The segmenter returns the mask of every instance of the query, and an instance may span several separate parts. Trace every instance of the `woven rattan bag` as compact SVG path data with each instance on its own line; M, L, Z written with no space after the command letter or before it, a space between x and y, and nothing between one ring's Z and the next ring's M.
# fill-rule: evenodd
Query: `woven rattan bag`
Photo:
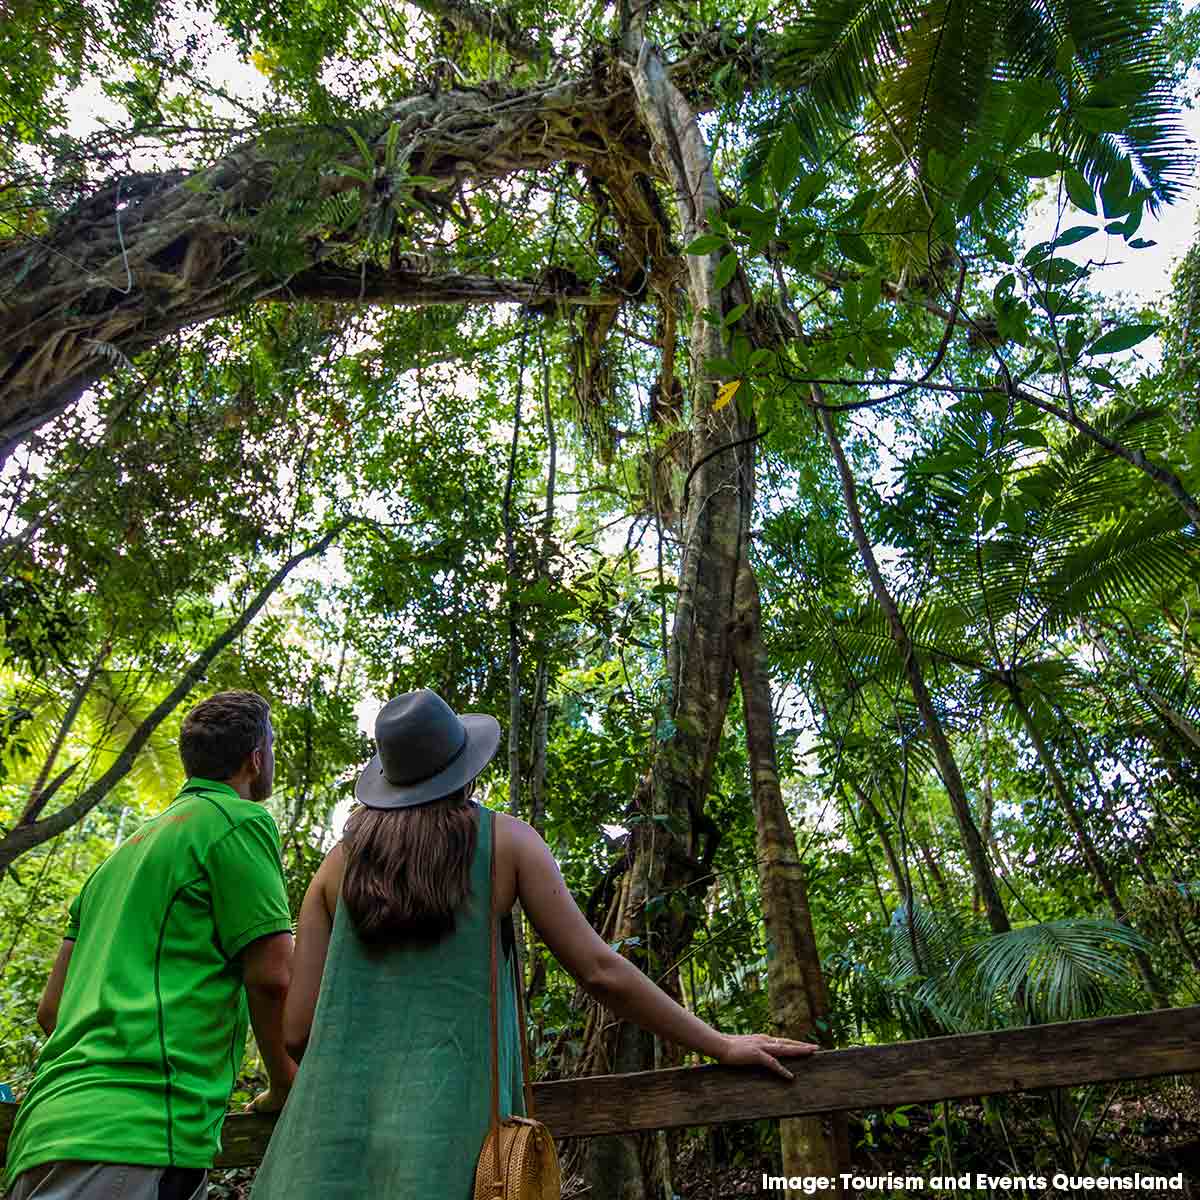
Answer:
M491 1054L491 1125L477 1164L473 1200L561 1200L561 1180L556 1148L547 1127L534 1119L523 997L523 981L515 945L512 956L524 1086L526 1117L511 1116L501 1121L499 1114L498 971L497 959L498 924L493 910L490 926L490 1032ZM495 894L495 867L496 821L492 816L490 871L493 899Z

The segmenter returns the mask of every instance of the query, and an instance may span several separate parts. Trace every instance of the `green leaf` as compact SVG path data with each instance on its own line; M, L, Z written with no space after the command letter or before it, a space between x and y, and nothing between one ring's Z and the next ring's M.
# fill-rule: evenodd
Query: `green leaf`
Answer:
M772 185L777 195L782 196L799 172L802 166L800 147L800 139L794 124L788 124L772 148L769 158L769 171Z
M1071 227L1059 234L1055 239L1056 246L1061 247L1069 246L1085 239L1098 231L1098 227L1081 225Z
M981 531L986 534L993 528L1001 517L1002 509L1001 503L996 500L990 500L982 509Z
M841 306L848 323L853 326L857 325L860 320L860 307L858 287L854 283L846 282L841 289Z
M750 306L746 303L742 303L731 309L724 317L722 324L727 327L736 323L748 310Z
M354 142L365 162L373 169L375 162L375 158L374 154L358 131L351 126L346 126L346 131Z
M959 469L972 466L977 462L977 456L973 450L959 449L941 453L923 461L914 468L918 474L946 474Z
M731 251L722 258L716 270L714 277L714 285L719 289L726 287L733 279L738 267L738 259L736 253Z
M1144 206L1144 200L1140 197L1131 197L1131 204L1128 216L1121 226L1120 231L1123 237L1127 239L1137 232L1143 218Z
M374 178L373 174L351 165L340 165L335 173L339 176L348 176L355 179L364 184L372 184Z
M1061 97L1057 88L1049 79L1029 78L1022 81L1014 90L1014 103L1018 108L1041 118L1058 109L1061 104Z
M1135 249L1142 249L1152 247L1158 244L1155 240L1151 239L1135 238L1128 242L1129 247Z
M866 266L875 266L875 262L867 242L860 234L848 232L836 232L836 238L839 248L844 255L851 260Z
M946 157L935 147L930 148L926 157L925 169L926 177L934 188L940 191L945 183L947 168Z
M1058 174L1061 164L1060 156L1052 151L1044 150L1034 150L1018 156L1011 164L1013 169L1029 178L1040 178Z
M790 204L794 211L808 207L816 197L830 182L829 175L819 171L802 177L793 189L790 199Z
M1089 348L1089 353L1093 355L1116 353L1133 347L1156 333L1160 327L1156 324L1130 324L1111 331L1098 338Z
M1030 274L1052 286L1059 286L1073 281L1087 273L1086 269L1065 258L1053 257L1039 263L1030 269Z
M706 366L707 371L713 375L721 377L735 377L741 375L741 369L738 364L729 358L721 357L707 359Z
M394 121L389 126L385 140L384 160L385 168L390 172L395 164L395 155L400 129L400 123Z
M1129 110L1119 107L1105 107L1081 106L1073 110L1075 118L1083 128L1092 133L1118 133L1124 131L1131 118Z
M1059 45L1056 53L1055 62L1057 70L1061 74L1069 79L1071 75L1074 58L1077 52L1077 48L1072 38L1068 34Z
M1001 513L1003 519L1006 526L1012 533L1017 534L1024 532L1026 525L1025 512L1023 506L1018 498L1013 497L1003 503Z
M989 169L984 169L971 179L964 190L957 209L960 219L964 218L975 212L982 204L994 185L996 177L995 172Z
M1110 389L1117 389L1121 387L1120 381L1110 372L1103 368L1095 367L1086 368L1084 373L1089 380L1103 387Z
M860 306L860 319L865 320L882 301L882 288L883 280L882 273L876 269L865 274L860 282L859 294Z
M1011 429L1011 434L1026 447L1035 448L1047 447L1049 443L1040 430L1029 426L1022 426Z
M1012 265L1015 261L1015 256L1010 246L990 231L984 230L982 237L989 253L1000 262Z
M1128 213L1130 204L1130 196L1133 180L1132 166L1127 158L1121 158L1106 175L1100 186L1101 200L1105 217L1110 219Z
M1053 252L1053 242L1044 241L1035 244L1024 256L1022 264L1027 267L1032 267L1042 262Z
M710 253L720 248L726 244L726 238L714 234L702 234L692 241L685 249L685 253L691 255L702 255Z
M850 222L860 222L870 207L877 194L877 188L865 188L856 195L845 213L845 219Z
M1083 175L1077 168L1068 165L1064 168L1063 175L1064 184L1069 198L1076 207L1091 215L1097 215L1097 209L1094 190Z

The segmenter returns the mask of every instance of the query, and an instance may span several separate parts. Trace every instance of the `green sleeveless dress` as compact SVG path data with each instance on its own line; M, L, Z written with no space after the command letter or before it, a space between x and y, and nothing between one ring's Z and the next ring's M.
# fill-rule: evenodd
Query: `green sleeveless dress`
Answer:
M490 857L494 826L493 813L479 805L477 845L471 868L471 897L458 914L454 933L433 947L369 951L357 937L342 905L338 904L310 1039L291 1093L276 1126L250 1195L258 1200L471 1200L476 1163L490 1123L489 971ZM501 951L498 956L500 1116L524 1113L519 1044L511 963L511 925L502 920Z

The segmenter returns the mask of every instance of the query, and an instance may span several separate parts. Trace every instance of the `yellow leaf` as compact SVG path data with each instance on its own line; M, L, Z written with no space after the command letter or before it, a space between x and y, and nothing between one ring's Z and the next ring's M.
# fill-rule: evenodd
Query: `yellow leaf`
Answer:
M276 53L271 50L258 50L251 53L251 60L256 69L265 76L269 77L273 76L280 66L280 61Z
M730 403L740 387L741 381L739 378L725 383L718 389L717 398L712 411L718 411Z

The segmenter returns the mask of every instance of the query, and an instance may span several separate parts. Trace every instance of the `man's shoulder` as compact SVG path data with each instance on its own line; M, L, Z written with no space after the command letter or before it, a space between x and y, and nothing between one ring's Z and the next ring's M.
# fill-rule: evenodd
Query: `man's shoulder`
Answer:
M200 814L220 832L228 832L248 824L259 824L278 835L277 825L271 813L260 803L241 797L228 787L210 786L202 782L189 784L164 815L170 815L178 808L180 819L188 819Z
M161 850L168 844L188 843L203 855L204 850L238 830L251 826L262 828L277 841L278 833L273 817L260 805L244 799L227 789L190 787L178 795L167 808L141 826L128 840L131 849L140 843L149 840Z

